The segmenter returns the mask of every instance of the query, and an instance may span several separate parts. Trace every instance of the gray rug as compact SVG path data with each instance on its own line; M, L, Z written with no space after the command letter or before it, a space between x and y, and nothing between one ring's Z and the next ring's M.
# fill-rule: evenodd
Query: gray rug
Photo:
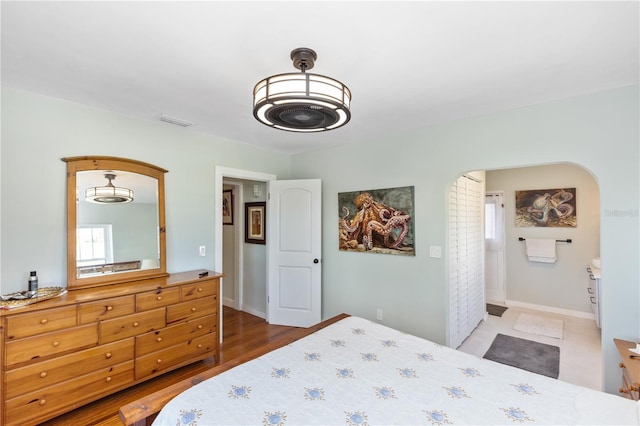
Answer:
M487 303L486 306L487 313L490 315L501 317L503 314L508 308L508 307L491 304Z
M498 334L484 357L486 359L557 379L559 374L559 363L560 351L559 347L501 334Z

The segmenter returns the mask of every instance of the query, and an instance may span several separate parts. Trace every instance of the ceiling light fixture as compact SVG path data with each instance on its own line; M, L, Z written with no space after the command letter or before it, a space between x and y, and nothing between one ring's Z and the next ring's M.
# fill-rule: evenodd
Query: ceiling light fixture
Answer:
M290 55L295 68L299 69L302 73L293 73L281 74L268 77L256 84L253 91L253 114L256 119L268 126L283 130L298 132L315 132L331 130L345 125L351 118L350 110L351 92L344 84L332 78L305 72L313 68L317 56L316 52L308 48L299 48L293 50Z
M129 203L133 201L133 191L127 188L115 187L112 182L116 177L116 174L108 173L103 176L108 180L107 186L88 188L85 192L85 199L89 202L105 204L122 203Z

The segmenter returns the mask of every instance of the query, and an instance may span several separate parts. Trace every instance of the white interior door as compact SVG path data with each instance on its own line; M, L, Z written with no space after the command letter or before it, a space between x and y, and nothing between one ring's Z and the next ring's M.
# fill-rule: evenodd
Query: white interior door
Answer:
M505 241L504 230L505 226L504 213L504 196L502 192L487 192L485 196L485 272L486 300L504 304L506 298L505 283Z
M309 180L278 180L269 182L266 220L267 224L266 238L267 242L267 321L272 324L307 327L317 324L321 319L321 179Z

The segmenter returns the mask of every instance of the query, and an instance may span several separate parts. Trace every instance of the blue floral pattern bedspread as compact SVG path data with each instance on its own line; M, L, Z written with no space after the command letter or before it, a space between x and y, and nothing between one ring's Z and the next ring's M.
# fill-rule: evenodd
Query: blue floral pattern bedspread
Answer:
M155 425L189 426L222 425L439 425L462 424L484 425L569 424L638 424L638 406L636 402L489 361L418 338L361 318L349 317L296 342L205 381L184 392L165 406L155 421Z

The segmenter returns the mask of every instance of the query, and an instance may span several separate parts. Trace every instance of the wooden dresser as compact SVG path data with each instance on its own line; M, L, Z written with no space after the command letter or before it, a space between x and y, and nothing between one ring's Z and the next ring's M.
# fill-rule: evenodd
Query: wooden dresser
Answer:
M628 398L636 400L640 399L640 358L636 358L636 354L628 350L630 348L634 348L637 346L634 342L618 339L614 339L617 348L623 361L618 364L622 371L622 385L619 389L620 394Z
M219 282L221 274L211 271L198 270L156 278L91 288L72 290L57 298L33 304L26 307L0 311L0 347L2 386L0 393L2 399L0 425L24 425L35 424L72 410L80 406L173 369L210 357L219 358ZM201 272L208 272L207 276L199 277Z

